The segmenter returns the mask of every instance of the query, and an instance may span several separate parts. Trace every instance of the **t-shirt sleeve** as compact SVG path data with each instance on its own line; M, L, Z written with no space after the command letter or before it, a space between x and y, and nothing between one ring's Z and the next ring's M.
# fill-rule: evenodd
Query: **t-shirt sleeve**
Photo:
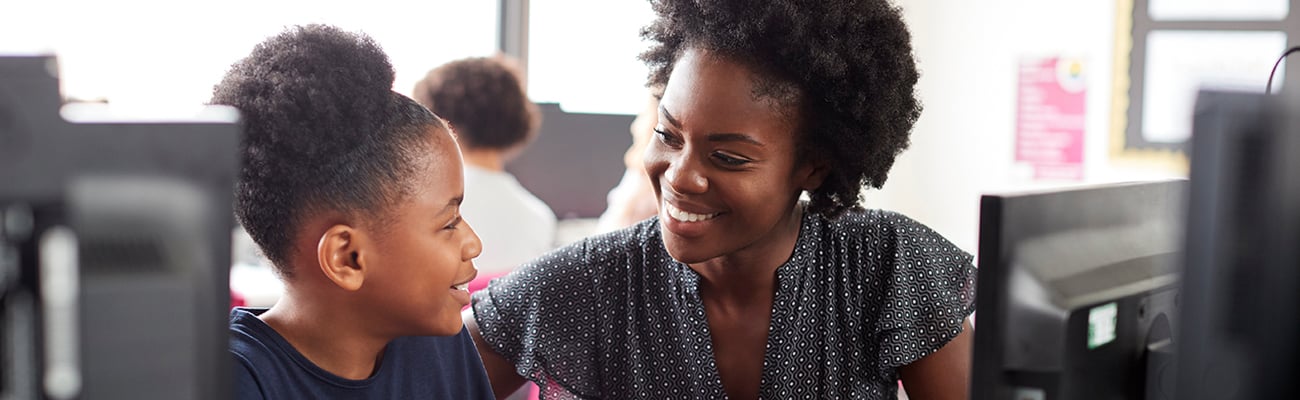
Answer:
M588 239L549 253L490 283L487 288L473 294L473 313L483 338L492 350L514 363L517 373L531 381L547 385L559 385L571 393L593 393L599 381L598 349L594 330L602 316L595 300L599 280L596 269L609 260L595 260L596 256L591 255L592 239Z
M892 250L895 256L891 271L884 279L883 301L876 335L879 341L879 366L896 367L909 364L939 350L961 332L963 320L974 311L975 280L976 272L971 256L926 226L899 214L892 214L884 217L893 221L893 233Z
M467 328L462 330L458 335L447 337L433 337L403 338L406 349L414 349L418 351L403 350L406 354L401 355L409 366L421 365L421 368L407 368L416 371L432 371L438 378L431 389L430 398L445 399L493 399L494 395L484 367ZM418 374L399 376L404 380L424 380L425 376ZM409 346L428 346L415 349Z
M231 353L234 359L234 389L233 398L239 400L261 400L265 398L262 393L257 378L252 372L244 359L236 354Z

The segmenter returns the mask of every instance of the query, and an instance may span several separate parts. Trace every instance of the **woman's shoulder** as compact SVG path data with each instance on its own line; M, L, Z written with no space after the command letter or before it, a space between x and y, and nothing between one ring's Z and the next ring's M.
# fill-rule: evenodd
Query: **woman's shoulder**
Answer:
M859 209L849 211L835 219L822 219L821 240L834 248L845 249L863 253L863 256L874 259L881 257L899 262L906 262L918 260L942 260L947 263L968 263L971 257L941 234L915 219L894 211L874 209L866 210Z
M519 267L509 275L534 277L538 280L555 281L559 278L593 278L598 275L606 275L613 270L637 264L641 258L653 251L662 251L657 224L653 218L619 230L592 235L578 240L550 251Z
M572 247L580 253L589 258L614 258L625 257L630 254L642 252L648 249L662 247L661 235L657 217L652 217L635 224L616 230L595 234L582 239L566 247Z
M904 214L894 211L879 209L852 209L835 219L822 218L828 231L834 233L860 233L868 237L884 236L894 238L902 236L930 236L941 237L938 233L924 224Z

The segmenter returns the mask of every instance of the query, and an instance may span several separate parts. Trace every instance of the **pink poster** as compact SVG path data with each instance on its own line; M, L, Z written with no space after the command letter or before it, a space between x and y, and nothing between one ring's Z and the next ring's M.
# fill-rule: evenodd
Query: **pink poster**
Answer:
M1019 69L1019 76L1015 152L1015 160L1018 164L1031 167L1033 179L1056 180L1081 180L1083 175L1084 130L1085 124L1085 89L1084 68L1081 60L1061 57L1050 57L1022 60Z

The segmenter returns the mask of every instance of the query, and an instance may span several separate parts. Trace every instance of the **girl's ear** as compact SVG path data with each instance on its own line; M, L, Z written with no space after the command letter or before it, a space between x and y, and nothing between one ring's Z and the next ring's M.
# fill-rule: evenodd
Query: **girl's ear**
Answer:
M366 272L363 248L364 234L351 226L340 224L329 227L322 236L318 244L318 264L323 274L336 285L347 291L355 291L360 289L364 282Z

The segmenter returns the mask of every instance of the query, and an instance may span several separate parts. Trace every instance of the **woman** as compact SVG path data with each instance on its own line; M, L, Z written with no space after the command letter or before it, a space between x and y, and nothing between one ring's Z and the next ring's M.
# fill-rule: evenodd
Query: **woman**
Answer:
M496 393L508 393L525 379L538 382L545 398L817 398L887 399L895 397L900 377L913 399L964 398L969 375L970 327L964 320L973 310L974 270L969 256L923 225L894 213L859 208L861 186L881 187L896 156L907 146L910 129L921 111L913 91L918 76L906 28L897 9L883 0L781 1L752 4L722 2L656 1L659 19L644 32L656 45L642 56L652 68L650 87L664 87L655 139L646 150L645 167L659 202L660 215L627 229L588 239L541 258L477 293L466 321L478 345Z

